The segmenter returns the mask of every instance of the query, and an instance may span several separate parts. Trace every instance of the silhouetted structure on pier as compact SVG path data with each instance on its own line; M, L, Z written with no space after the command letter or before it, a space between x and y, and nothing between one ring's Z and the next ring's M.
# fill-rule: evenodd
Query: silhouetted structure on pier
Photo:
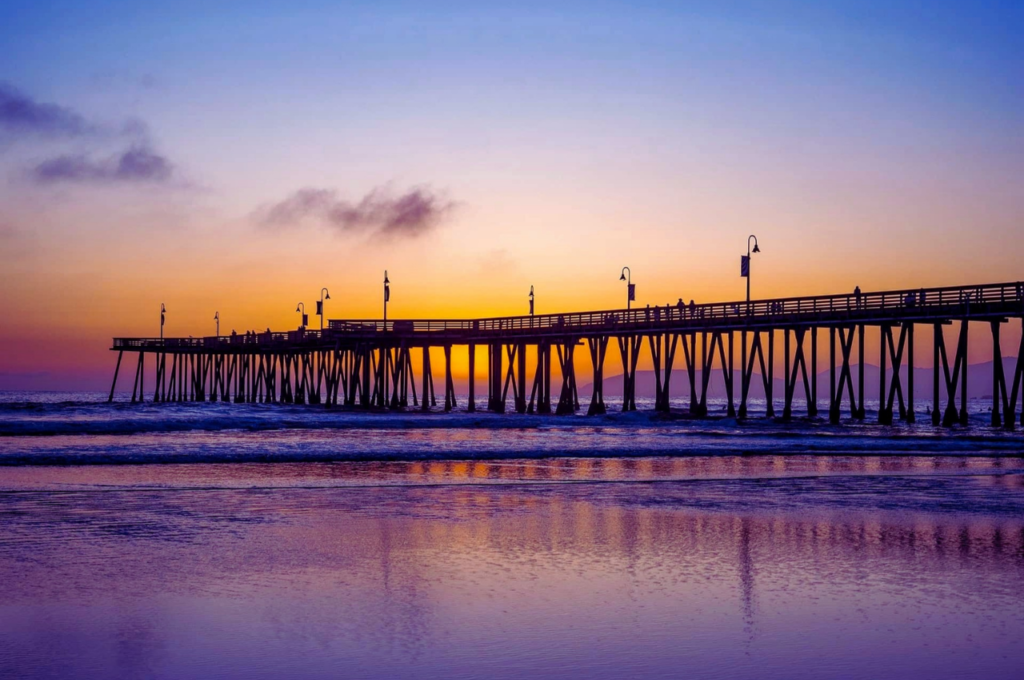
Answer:
M827 329L830 373L829 418L837 423L844 408L855 418L864 418L865 329L877 326L880 334L879 422L915 419L913 371L900 372L914 363L915 327L931 326L934 361L931 416L934 424L967 423L967 356L969 323L989 323L993 339L992 424L1014 427L1024 376L1024 333L1012 377L1004 374L999 339L1001 326L1012 319L1024 319L1024 283L967 286L622 310L459 320L332 320L324 331L302 330L200 338L115 338L112 349L119 352L110 399L124 352L138 353L132 400L143 399L146 354L156 361L155 401L213 401L306 403L371 408L433 407L437 405L429 348L442 348L445 359L443 408L449 410L457 406L451 367L452 346L469 347L469 411L476 410L476 347L487 346L487 410L505 412L510 391L515 412L571 414L580 408L575 368L577 347L586 347L593 370L593 389L587 414L604 414L604 370L609 343L614 339L623 369L623 410L636 410L636 368L645 343L649 349L656 379L656 410L668 411L670 390L680 346L693 416L706 416L708 386L713 369L720 369L725 381L729 416L747 417L750 382L761 379L767 399L766 416L775 418L774 371L777 337L781 332L784 369L783 419L792 417L795 394L802 388L810 417L818 414L817 376L819 330ZM561 379L552 404L552 358L556 358ZM947 348L943 328L956 324L957 340ZM739 393L735 378L736 337L740 343ZM527 347L534 348L535 364L528 372ZM417 396L414 356L418 354L420 391Z

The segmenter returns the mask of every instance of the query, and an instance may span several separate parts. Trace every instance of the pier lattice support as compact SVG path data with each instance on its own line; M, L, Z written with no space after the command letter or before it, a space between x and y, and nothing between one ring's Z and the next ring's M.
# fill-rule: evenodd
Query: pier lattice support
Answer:
M966 390L967 379L968 321L962 319L951 372L943 331L943 324L939 323L934 324L933 406L932 419L934 426L940 423L940 365L942 381L946 385L947 403L941 419L942 425L947 427L958 423L963 426L968 425L967 400ZM958 393L960 398L959 413L955 404Z
M563 343L555 344L562 377L559 402L556 408L556 415L565 415L574 413L579 407L578 396L574 363L575 340L570 340Z
M1024 319L1022 319L1022 332L1012 377L1009 385L1007 385L1000 343L1000 328L1003 322L1002 320L991 321L991 327L993 338L993 392L992 425L997 427L1001 425L1007 429L1013 429L1017 421L1017 415L1016 411L1018 398L1024 388ZM1024 407L1019 420L1024 426Z
M816 329L801 327L791 329L784 329L785 379L783 419L788 420L792 419L793 402L798 384L802 381L804 389L804 394L807 405L807 415L814 418L817 414L816 400L809 375L804 347L806 333L810 329L812 336L812 345L816 334ZM794 351L791 356L790 339L791 333L794 339ZM816 354L816 347L812 349L812 354Z
M635 335L618 336L618 341L623 368L623 397L622 412L636 411L635 393L636 389L636 369L642 343L642 336Z
M609 338L605 336L587 338L593 369L593 386L590 404L588 408L588 415L598 415L607 413L604 398L604 366Z

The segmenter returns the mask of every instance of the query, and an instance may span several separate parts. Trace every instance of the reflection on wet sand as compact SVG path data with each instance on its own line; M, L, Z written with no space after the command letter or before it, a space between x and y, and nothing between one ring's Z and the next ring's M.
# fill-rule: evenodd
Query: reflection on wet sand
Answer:
M679 457L514 459L498 461L385 461L306 463L163 464L159 465L0 467L0 489L132 486L174 487L179 486L225 486L230 487L428 485L530 482L642 482L709 479L738 479L834 475L889 475L938 474L1003 475L1014 472L1024 473L1024 460L1019 456L821 456L797 455L757 456L712 456Z
M968 670L1005 678L1024 661L1024 614L1018 605L1024 574L1024 496L1013 459L903 461L899 475L876 475L898 461L887 459L834 459L823 469L814 457L792 459L596 460L375 464L347 470L340 466L253 466L241 476L253 483L245 488L220 488L216 466L192 466L173 489L123 485L129 471L112 469L104 487L100 469L61 486L56 470L35 484L0 493L0 640L0 675L185 675L210 662L226 677L281 673L392 677L422 671L452 677L622 677L631 673L671 677L681 668L730 667L768 677L794 677L793 658L812 659L811 669L864 677L902 670L948 677ZM377 483L321 488L307 480L348 482L370 476ZM886 505L893 496L911 499L911 507ZM966 506L981 494L988 502L982 511ZM773 506L750 505L773 496L784 497Z

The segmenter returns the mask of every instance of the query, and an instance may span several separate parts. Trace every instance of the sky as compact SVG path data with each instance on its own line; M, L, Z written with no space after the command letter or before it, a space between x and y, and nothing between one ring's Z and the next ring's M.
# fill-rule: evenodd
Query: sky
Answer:
M639 304L740 299L746 293L738 262L751 232L760 239L752 276L753 297L1024 280L1019 249L1024 230L1024 42L1024 5L1008 2L515 2L25 2L6 0L0 10L0 388L104 389L112 371L111 336L156 336L161 302L167 305L167 335L210 335L219 311L222 331L296 327L296 302L313 303L326 285L328 318L379 318L384 269L392 282L389 318L460 317L525 313L532 284L539 313L623 307L622 266L630 266ZM1014 354L1018 328L1005 334L1004 351Z

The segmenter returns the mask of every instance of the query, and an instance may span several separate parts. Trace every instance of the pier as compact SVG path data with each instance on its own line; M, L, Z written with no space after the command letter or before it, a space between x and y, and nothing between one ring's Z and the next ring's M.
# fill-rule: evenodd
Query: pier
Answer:
M157 368L150 398L157 402L204 401L280 403L383 409L452 409L458 406L452 373L452 347L467 347L469 358L468 411L483 407L493 412L572 414L582 409L575 370L581 353L593 368L593 387L586 413L605 414L604 379L609 352L622 363L623 411L636 410L636 371L642 351L650 354L656 385L655 410L668 412L673 382L684 379L689 387L691 417L706 417L708 388L713 369L724 377L728 415L793 418L795 397L802 395L806 416L818 416L817 372L821 359L829 366L828 418L835 424L844 412L857 419L865 419L865 335L870 331L880 338L878 422L916 419L913 369L915 348L915 331L927 332L932 354L931 417L933 425L967 424L968 329L971 323L988 325L993 338L992 425L1012 428L1024 418L1018 411L1024 379L1024 328L1012 376L1004 372L999 336L1004 323L1024 322L1024 282L963 286L585 312L452 320L330 320L327 328L196 338L114 338L112 348L118 355L109 398L112 402L124 354L136 354L131 400L144 400L147 355ZM486 346L486 402L478 404L476 349ZM748 405L751 383L760 381L767 399L764 411L753 415ZM436 389L430 349L444 350L443 384ZM773 394L777 351L782 354L784 394ZM943 329L952 325L956 340L948 343Z

